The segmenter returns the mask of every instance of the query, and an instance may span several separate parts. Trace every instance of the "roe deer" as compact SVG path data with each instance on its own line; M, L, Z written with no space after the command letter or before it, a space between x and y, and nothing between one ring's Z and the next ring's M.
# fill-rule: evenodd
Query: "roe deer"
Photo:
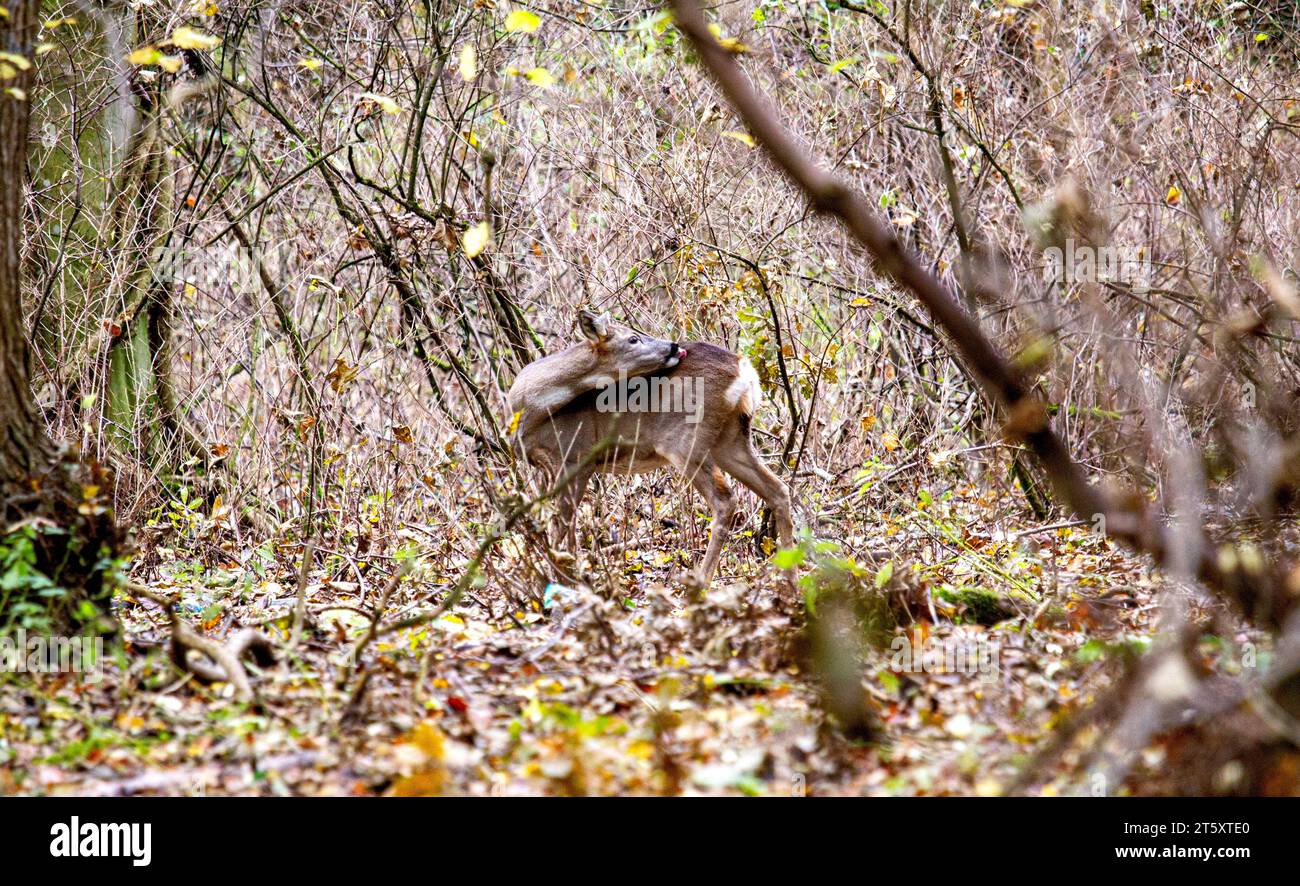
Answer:
M522 367L508 394L508 403L517 420L516 439L525 442L535 429L553 412L571 401L578 395L604 385L621 371L627 377L638 376L657 370L675 367L685 353L677 343L653 338L612 322L608 311L598 316L581 308L578 312L578 327L586 340Z
M593 326L588 315L579 324L591 343L584 355L557 360L572 349L526 366L510 392L511 409L532 415L526 430L521 417L517 441L529 461L558 477L577 468L595 446L610 437L613 445L582 469L559 496L559 521L571 543L576 542L576 512L592 473L640 473L667 467L684 477L704 498L712 512L710 540L703 562L689 578L693 584L708 586L730 531L736 504L726 473L755 492L771 509L782 547L793 545L790 493L785 483L772 473L753 449L750 424L761 397L757 376L747 360L723 348L703 342L675 343L649 338L603 320ZM793 570L784 571L786 588L793 588ZM639 339L635 346L617 340ZM650 367L656 354L661 366ZM619 361L630 354L628 366Z

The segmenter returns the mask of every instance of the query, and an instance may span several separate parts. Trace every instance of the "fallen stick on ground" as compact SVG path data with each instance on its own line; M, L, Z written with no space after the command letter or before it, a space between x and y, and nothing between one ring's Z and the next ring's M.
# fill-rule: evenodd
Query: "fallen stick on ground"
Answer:
M255 662L263 668L275 664L274 647L269 638L250 627L235 634L227 644L221 644L200 635L176 613L175 599L135 583L129 583L126 587L129 593L149 600L164 608L170 620L172 632L171 659L179 669L206 683L229 682L235 687L237 697L244 701L254 701L255 693L241 660L246 653L251 653ZM215 666L189 656L191 650L198 652L215 662Z

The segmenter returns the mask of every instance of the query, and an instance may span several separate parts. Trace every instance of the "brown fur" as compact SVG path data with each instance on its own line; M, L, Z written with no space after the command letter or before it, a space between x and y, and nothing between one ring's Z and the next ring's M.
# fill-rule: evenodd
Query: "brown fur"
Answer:
M578 313L578 326L586 340L529 364L520 371L508 395L509 408L518 416L517 438L524 441L553 413L582 393L594 390L606 379L617 376L621 372L630 377L653 372L675 362L676 344L637 332L610 320L608 313L598 316L581 309Z
M561 498L560 519L571 541L575 540L574 517L592 473L633 474L669 467L684 478L708 501L713 517L709 547L695 579L704 585L711 579L730 529L735 509L734 494L723 471L751 489L771 507L782 547L793 545L790 495L787 486L767 468L753 448L749 434L749 422L757 403L758 391L747 363L726 349L703 342L685 343L688 356L675 368L650 374L667 377L688 376L703 380L703 411L699 423L690 423L686 412L607 413L596 410L598 391L587 391L553 413L550 419L523 436L522 443L529 460L557 475L578 465L586 454L611 432L617 435L613 447L576 477ZM737 382L744 369L746 382Z

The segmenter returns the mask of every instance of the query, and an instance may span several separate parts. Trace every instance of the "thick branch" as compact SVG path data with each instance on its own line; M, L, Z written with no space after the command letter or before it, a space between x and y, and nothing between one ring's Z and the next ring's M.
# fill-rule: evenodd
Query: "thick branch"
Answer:
M1021 377L944 285L902 246L886 224L871 211L869 202L816 162L783 127L771 105L760 96L731 55L709 32L701 8L694 0L673 0L677 23L696 48L701 61L770 158L803 191L815 209L837 218L870 254L879 270L917 297L952 339L952 344L988 394L1007 411L1009 434L1022 438L1043 463L1058 498L1086 521L1104 517L1107 534L1137 549L1150 553L1161 565L1169 562L1173 550L1168 530L1137 495L1120 498L1090 484L1061 439L1051 430L1044 405L1031 395ZM1292 600L1283 590L1283 571L1260 564L1257 557L1223 556L1203 533L1198 543L1197 577L1235 601L1245 613L1272 625L1280 624Z

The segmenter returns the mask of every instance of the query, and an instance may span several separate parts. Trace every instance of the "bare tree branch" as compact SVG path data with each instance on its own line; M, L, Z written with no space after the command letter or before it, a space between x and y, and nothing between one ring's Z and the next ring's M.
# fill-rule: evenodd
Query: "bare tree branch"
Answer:
M1023 379L946 287L900 244L886 223L869 208L869 202L821 165L785 130L771 105L763 99L739 67L733 55L709 31L700 6L693 0L672 0L678 26L691 40L701 61L769 157L801 189L816 210L837 218L869 253L880 271L917 297L951 338L953 347L971 369L987 394L1006 410L1008 435L1022 439L1040 459L1059 499L1083 520L1102 521L1106 534L1152 556L1162 565L1168 563L1173 551L1169 531L1156 512L1136 495L1116 496L1090 483L1061 438L1051 429L1044 404L1030 392ZM1263 563L1260 557L1222 551L1201 531L1196 576L1234 601L1244 613L1266 623L1279 625L1292 604L1292 597L1281 590L1286 587L1283 569Z

